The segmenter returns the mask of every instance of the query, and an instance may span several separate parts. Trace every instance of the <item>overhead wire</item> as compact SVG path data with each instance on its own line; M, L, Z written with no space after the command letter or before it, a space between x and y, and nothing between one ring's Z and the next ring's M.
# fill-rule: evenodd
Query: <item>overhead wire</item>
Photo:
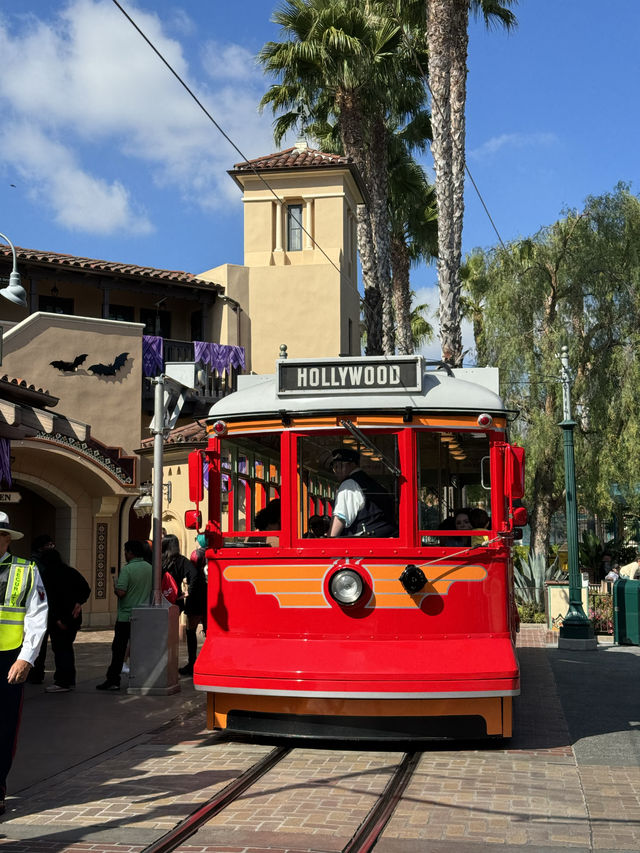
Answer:
M198 97L135 21L117 0L112 0L113 4L118 8L125 17L195 102L224 138L240 156L253 173L273 196L280 206L285 201L279 196L259 171L255 167L241 149L225 131ZM344 273L322 247L317 242L305 227L303 223L299 222L300 229L310 240L326 259L342 277Z

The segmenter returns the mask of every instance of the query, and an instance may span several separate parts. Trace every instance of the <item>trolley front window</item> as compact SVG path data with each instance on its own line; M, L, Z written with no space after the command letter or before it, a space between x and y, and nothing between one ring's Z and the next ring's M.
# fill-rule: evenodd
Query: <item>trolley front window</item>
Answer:
M398 537L399 480L398 445L396 435L388 432L382 433L351 434L346 428L342 433L323 434L314 433L298 437L298 504L299 508L298 533L305 538L330 537Z
M484 433L419 430L417 436L418 515L418 524L423 544L437 544L454 547L469 543L469 537L460 536L460 527L469 522L469 529L479 530L490 527L491 499L490 468L490 445L488 436Z

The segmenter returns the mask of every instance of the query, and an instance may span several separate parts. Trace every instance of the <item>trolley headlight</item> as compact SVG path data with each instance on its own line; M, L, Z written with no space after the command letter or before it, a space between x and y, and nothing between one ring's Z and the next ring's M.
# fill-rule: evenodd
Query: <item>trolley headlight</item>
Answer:
M355 571L348 569L343 569L335 573L331 578L329 584L329 592L333 599L342 605L351 605L357 602L363 593L364 587L364 583L362 577Z

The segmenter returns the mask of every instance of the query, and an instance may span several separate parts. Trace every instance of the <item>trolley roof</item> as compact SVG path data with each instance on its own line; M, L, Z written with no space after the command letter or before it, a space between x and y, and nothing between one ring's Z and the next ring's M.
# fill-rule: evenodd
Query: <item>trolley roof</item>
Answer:
M424 361L420 356L319 359L283 359L276 361L278 373L238 377L238 390L214 404L209 413L211 419L247 418L294 413L304 414L366 411L373 412L425 412L446 411L463 413L484 412L491 414L507 414L504 404L498 393L498 372L496 368L472 368L452 369L443 364ZM437 369L424 369L435 364Z

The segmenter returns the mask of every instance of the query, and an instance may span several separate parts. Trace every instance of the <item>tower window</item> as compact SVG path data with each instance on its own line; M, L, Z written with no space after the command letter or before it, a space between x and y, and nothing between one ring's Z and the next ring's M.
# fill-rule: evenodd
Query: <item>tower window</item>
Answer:
M287 206L287 251L302 251L302 204L291 204Z

